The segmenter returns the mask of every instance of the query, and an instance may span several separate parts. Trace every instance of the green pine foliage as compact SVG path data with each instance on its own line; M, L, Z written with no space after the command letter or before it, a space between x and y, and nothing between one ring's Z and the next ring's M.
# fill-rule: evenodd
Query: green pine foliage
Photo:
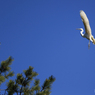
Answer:
M4 81L5 83L6 78L7 80L8 78L13 76L14 75L13 71L11 71L10 65L11 65L13 60L12 57L10 57L6 60L1 62L0 67L0 86Z
M52 84L55 80L56 79L52 76L51 76L47 79L45 80L42 86L40 86L40 80L36 78L38 74L38 73L32 70L35 69L31 66L29 66L29 68L25 70L23 70L23 73L18 73L16 79L14 80L9 80L9 82L7 84L7 89L5 89L5 94L3 95L12 95L16 93L18 95L50 95L51 91L51 88ZM10 66L13 60L10 56L7 60L3 61L2 62L0 66L0 83L3 83L5 80L6 79L10 76L13 76L13 72L9 70L11 70ZM33 85L31 86L30 84L32 83Z

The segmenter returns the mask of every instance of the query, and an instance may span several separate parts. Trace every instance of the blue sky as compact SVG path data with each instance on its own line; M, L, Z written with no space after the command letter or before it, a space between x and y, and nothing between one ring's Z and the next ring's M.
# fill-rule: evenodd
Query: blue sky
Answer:
M95 95L94 88L95 90L95 44L94 46L91 42L91 46L89 50L88 47L88 42L90 42L86 39L81 37L80 32L75 28L84 28L83 24L81 20L79 12L80 10L84 10L87 15L87 18L88 16L91 27L93 36L95 37L95 4L95 0L86 0L88 1L82 0L0 0L0 40L1 44L0 49L0 62L6 59L10 56L14 57L14 61L11 66L14 71L16 76L17 73L22 73L23 70L28 68L29 66L33 66L35 71L39 73L38 77L41 81L41 85L43 83L45 79L52 75L56 78L56 81L53 83L51 95Z

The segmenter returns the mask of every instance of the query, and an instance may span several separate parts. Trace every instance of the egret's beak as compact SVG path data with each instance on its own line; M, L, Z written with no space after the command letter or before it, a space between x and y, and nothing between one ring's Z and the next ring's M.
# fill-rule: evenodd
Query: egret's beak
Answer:
M78 30L82 30L79 28L75 29Z

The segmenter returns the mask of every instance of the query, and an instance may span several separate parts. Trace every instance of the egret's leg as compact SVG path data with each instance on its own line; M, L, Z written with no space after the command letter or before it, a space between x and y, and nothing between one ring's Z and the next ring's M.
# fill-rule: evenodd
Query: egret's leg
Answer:
M90 41L89 39L88 48L89 50L90 48Z

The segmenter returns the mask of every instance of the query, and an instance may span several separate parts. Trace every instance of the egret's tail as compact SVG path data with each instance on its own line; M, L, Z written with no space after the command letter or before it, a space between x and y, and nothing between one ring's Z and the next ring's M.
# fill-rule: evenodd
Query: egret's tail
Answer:
M93 42L93 44L95 44L95 40L93 36L91 36L91 38Z

